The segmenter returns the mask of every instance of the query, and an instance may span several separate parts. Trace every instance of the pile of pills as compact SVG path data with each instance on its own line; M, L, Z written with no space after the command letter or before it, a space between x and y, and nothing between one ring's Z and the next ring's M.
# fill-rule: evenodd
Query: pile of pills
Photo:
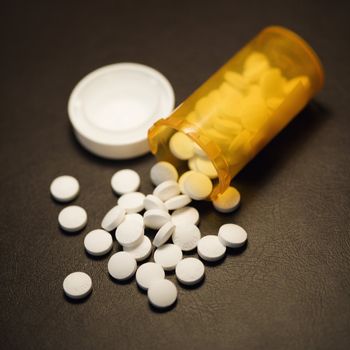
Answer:
M202 261L214 262L223 258L227 247L236 248L245 244L247 237L245 230L234 224L226 224L220 227L217 235L208 235L203 237L198 226L200 217L198 210L188 205L194 200L202 200L207 198L212 190L211 180L205 173L194 170L182 174L180 178L175 167L167 162L158 162L150 169L150 178L155 187L153 193L146 195L138 191L141 181L140 176L131 169L120 170L114 174L111 180L112 189L119 197L116 205L107 212L101 221L101 228L97 228L86 234L84 241L85 251L92 256L103 256L113 249L113 235L122 249L110 257L107 266L108 272L113 279L120 281L130 280L135 274L136 284L147 293L149 301L154 307L167 308L174 304L177 299L177 286L166 278L166 272L174 270L178 282L183 285L195 285L203 280L205 273L205 267ZM66 295L74 299L86 297L92 290L92 280L85 272L73 272L64 279L63 288ZM75 204L62 209L58 216L59 225L63 230L71 232L82 230L87 222L87 212ZM61 202L72 201L79 194L79 182L71 176L60 176L53 181L50 188L53 198ZM236 208L239 201L239 192L231 187L215 205L220 211L227 212ZM192 149L187 142L187 136L175 134L172 143L173 151L182 154L177 144L179 138L189 155ZM193 252L197 249L199 258L183 256L183 252ZM145 233L146 228L155 231L153 242ZM153 261L143 262L153 254ZM235 199L233 202L231 192Z

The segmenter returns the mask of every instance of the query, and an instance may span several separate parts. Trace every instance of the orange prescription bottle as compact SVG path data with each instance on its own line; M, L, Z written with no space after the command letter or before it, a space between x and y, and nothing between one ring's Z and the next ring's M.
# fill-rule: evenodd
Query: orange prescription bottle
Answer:
M303 39L293 32L283 27L271 26L262 31L236 54L180 105L168 118L159 120L149 129L148 136L151 151L158 159L171 162L179 169L185 166L184 162L173 156L169 149L169 140L174 133L179 131L190 137L205 153L216 169L218 176L218 181L211 195L211 199L225 191L234 176L280 131L284 128L322 87L324 82L324 74L322 64L314 51Z

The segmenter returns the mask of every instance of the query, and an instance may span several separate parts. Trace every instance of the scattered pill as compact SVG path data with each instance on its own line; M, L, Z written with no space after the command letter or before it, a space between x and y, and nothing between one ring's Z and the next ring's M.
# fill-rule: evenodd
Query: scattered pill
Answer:
M61 210L58 216L58 221L61 228L66 231L70 232L74 232L79 231L85 227L87 222L87 215L86 211L82 207L73 205L74 206L68 206Z
M202 200L208 197L210 194L213 188L212 183L208 177L208 176L198 172L195 172L190 174L186 177L184 181L184 185L185 193L191 198L195 200Z
M181 175L178 182L180 189L181 193L185 194L184 182L187 177L191 174L194 173L194 170L191 170L187 171Z
M125 169L118 171L112 176L111 183L112 188L116 194L121 195L126 193L133 192L137 191L140 185L140 177L137 172L131 169Z
M182 260L176 265L176 271L175 269L176 276L180 283L187 285L194 285L198 283L203 279L205 272L205 268L203 263L197 258L190 257Z
M168 180L177 181L178 177L178 173L176 169L173 165L168 162L163 161L157 163L151 168L150 172L150 176L152 183L156 186Z
M126 214L123 221L132 220L134 220L138 221L144 228L144 224L143 217L141 214L136 213L132 213L130 214Z
M137 220L133 219L129 219L122 222L117 228L115 232L115 236L118 243L124 247L128 247L130 248L135 247L140 244L143 238L144 234L144 228L142 224Z
M232 248L237 248L243 246L247 240L247 233L243 228L238 225L234 224L225 224L220 227L220 228L218 232L218 237L221 243L226 246Z
M182 195L178 195L169 199L165 202L165 205L168 210L173 210L181 208L185 206L191 202L191 198L188 195L184 194L180 194Z
M157 280L161 280L165 278L165 273L161 265L158 264L153 262L148 262L141 265L140 265L136 272L136 281L139 287L145 290L147 290L151 284L153 282Z
M201 238L201 233L198 227L194 225L188 224L184 225L180 225L176 226L174 231L172 235L172 239L173 243L177 245L184 251L188 251L192 250L196 247L198 242Z
M147 236L143 236L143 238L141 242L137 246L129 248L124 246L123 250L127 252L133 256L136 260L137 261L142 261L148 258L151 253L152 249L152 245L150 240Z
M79 192L79 187L80 189L79 183L77 179L71 176L67 175L63 175L58 177L53 180L50 186L50 192L54 199L60 202L68 202L76 198Z
M101 223L101 226L104 230L109 231L113 230L122 222L125 217L125 209L118 205L116 205L106 213Z
M217 261L224 257L226 251L226 247L221 243L217 235L207 235L199 240L197 247L198 255L203 259L207 261L212 262Z
M213 201L214 208L218 211L224 213L228 213L234 211L239 206L240 202L240 194L237 189L231 186L226 189L224 193L218 195Z
M149 301L152 305L158 308L165 308L169 307L174 304L177 298L177 289L174 283L169 280L164 279L162 280L153 281L149 288L147 293Z
M181 260L183 256L182 251L178 245L167 243L157 248L154 253L154 261L162 266L165 271L169 271L174 270L177 264Z
M118 200L118 205L119 205L123 208L124 208L127 213L137 213L143 210L144 208L144 202L145 196L143 193L139 192L128 192L130 193L123 194Z
M69 297L73 299L80 299L85 297L91 292L92 288L92 281L89 275L83 272L73 272L66 277L63 282L63 287L65 294Z
M137 264L135 258L129 253L124 251L120 251L112 255L108 262L108 272L114 279L119 280L126 280L130 278L134 275L137 268Z
M202 157L207 157L207 156L204 150L196 143L194 143L194 151L195 155Z
M111 234L104 230L101 229L97 229L90 232L85 236L84 243L85 248L88 253L95 256L100 256L108 253L112 248L113 244L113 240Z
M144 214L144 223L146 227L153 229L158 229L171 220L171 217L169 213L165 211L158 209L153 209L146 211Z
M144 200L144 206L146 210L155 209L160 209L166 211L167 211L167 209L165 205L161 199L154 195L150 194L146 196Z
M199 221L199 214L198 210L192 207L184 207L174 211L171 216L171 220L173 224L178 225L190 225L192 224L197 225Z
M175 224L174 226L173 222L169 221L170 222L165 223L158 231L153 240L153 244L155 247L159 247L162 245L170 238L173 233L175 229Z
M194 155L194 142L185 134L181 132L176 132L170 139L169 144L169 148L172 154L177 158L183 160L187 160L193 157Z
M163 201L165 201L179 194L180 192L180 188L177 182L172 180L168 180L160 184L154 189L153 194L159 198Z

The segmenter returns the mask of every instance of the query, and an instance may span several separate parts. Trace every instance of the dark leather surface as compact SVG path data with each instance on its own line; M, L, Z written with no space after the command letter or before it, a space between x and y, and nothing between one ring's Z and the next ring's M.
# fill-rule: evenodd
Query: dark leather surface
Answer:
M349 82L350 70L349 3L344 1L245 1L155 2L151 1L87 2L11 2L3 3L1 10L1 150L0 311L0 347L6 349L349 349L350 321L349 130ZM242 206L235 214L223 215L213 211L209 203L200 204L202 234L216 233L220 224L232 221L245 227L249 235L249 245L240 253L230 252L222 263L207 267L205 283L195 289L179 288L178 302L172 310L162 314L150 308L145 295L139 291L134 281L120 285L111 281L106 268L108 256L101 259L88 259L83 248L84 233L98 227L102 216L116 201L109 184L111 176L118 169L130 166L142 174L142 192L152 191L147 172L154 161L151 155L130 161L106 161L90 155L77 144L69 126L66 109L67 100L74 85L86 74L103 65L124 61L136 61L155 67L167 76L173 85L178 104L262 28L271 24L281 24L295 30L311 43L323 60L326 71L326 87L312 103L238 176L234 183L242 194ZM80 180L81 194L74 203L85 206L90 220L83 233L75 235L65 234L57 228L57 214L63 206L52 202L48 191L51 180L61 173L73 174ZM70 303L62 294L62 281L67 274L76 270L86 271L93 279L93 293L84 303Z

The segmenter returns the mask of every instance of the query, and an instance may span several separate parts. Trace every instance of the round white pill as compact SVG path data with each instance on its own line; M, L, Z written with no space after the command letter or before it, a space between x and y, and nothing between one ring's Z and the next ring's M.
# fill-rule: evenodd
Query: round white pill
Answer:
M73 299L80 299L85 297L91 292L92 288L92 281L90 277L90 276L83 272L73 272L66 277L63 282L63 287L65 294L69 297Z
M154 255L154 261L162 266L165 271L169 271L174 270L179 261L181 261L183 256L181 249L177 245L168 243L163 245L155 250Z
M137 191L140 185L140 177L137 172L131 169L125 169L118 171L112 176L111 183L112 188L114 192L120 195L131 192L133 192Z
M175 229L175 225L170 221L166 223L158 230L158 231L153 240L153 244L155 247L159 247L165 243L171 236L173 233Z
M190 257L182 260L176 265L176 269L175 271L177 279L183 284L188 285L194 285L198 283L202 280L204 276L205 270L204 264L197 258Z
M124 218L123 222L129 220L134 220L138 221L144 228L144 224L143 217L141 214L136 213L132 213L130 214L126 214Z
M198 156L205 158L207 157L207 155L203 149L196 143L194 143L194 153Z
M196 167L197 171L198 171L206 175L211 179L214 179L218 177L218 175L216 169L211 161L208 159L200 157L196 157L195 160Z
M150 286L147 293L149 301L152 305L158 308L163 308L170 307L176 301L177 297L177 289L174 283L168 280L164 279L162 280L158 280L153 282Z
M112 248L113 244L113 240L111 234L101 229L97 229L90 232L85 236L84 241L84 245L87 252L92 255L96 256L100 256L105 254L109 252Z
M198 210L192 207L184 207L174 211L171 216L172 223L178 226L179 225L188 225L192 224L197 225L199 221L199 214Z
M113 230L124 220L125 214L125 209L118 205L116 205L106 213L101 223L101 226L104 230L109 231Z
M187 224L185 225L180 225L176 226L173 234L172 235L172 239L173 243L180 247L182 251L189 251L195 248L196 248L198 242L201 238L201 233L198 227L192 224Z
M217 235L207 235L199 240L197 247L198 255L203 259L207 261L212 262L219 260L224 256L226 251L226 247L221 243Z
M144 225L149 228L154 229L158 229L162 227L165 224L170 221L171 217L169 213L163 210L159 209L153 209L146 211L144 214Z
M237 248L243 246L247 240L247 233L243 228L238 225L234 224L225 224L220 227L218 234L218 237L222 244L228 247L233 248Z
M115 279L120 280L127 280L133 276L137 268L137 264L135 258L127 252L121 251L112 255L108 262L108 271L111 276Z
M180 194L182 195L178 195L169 199L165 202L165 205L168 210L173 210L181 208L185 206L191 202L191 198L188 195L184 194Z
M237 190L236 188L230 186L226 189L224 193L218 195L213 201L213 205L216 210L223 213L228 213L233 211L238 208L238 207L240 203L240 194Z
M152 245L150 240L147 236L143 236L141 243L134 247L129 248L124 246L123 250L131 254L136 260L137 261L142 261L148 258L151 253L152 249Z
M184 189L186 194L190 197L195 200L202 200L208 197L212 191L212 183L208 176L198 172L193 172L186 177L184 181Z
M160 184L154 189L153 194L159 198L163 201L165 201L179 194L180 190L179 186L177 182L172 180L168 180Z
M193 172L195 171L192 170L188 171L182 174L179 179L178 183L180 188L181 193L185 194L184 182L187 177L192 173L195 173Z
M125 209L126 213L136 213L142 211L144 208L144 202L145 196L143 193L139 192L130 192L121 196L118 200L118 205Z
M148 262L141 265L140 265L136 272L136 281L139 287L145 290L147 290L151 284L152 282L166 278L165 277L165 273L161 265L158 264L153 262Z
M61 210L58 216L58 221L61 228L66 231L71 232L75 232L80 230L84 228L87 222L87 215L86 211L82 207L73 205L75 206L68 206Z
M150 194L146 196L144 200L144 206L146 210L155 209L160 209L166 211L167 211L167 209L165 205L161 199L154 195Z
M54 199L60 202L68 202L74 199L78 195L80 187L77 179L71 176L67 175L63 175L58 177L53 180L50 186L50 192Z
M141 243L144 235L144 228L142 224L137 220L133 219L129 219L122 222L117 228L115 232L115 236L118 243L124 247L134 247Z
M150 172L150 176L152 183L156 186L165 181L171 180L173 181L177 181L178 177L178 173L176 169L171 163L163 161L157 163L151 168Z
M169 144L169 148L172 154L177 158L183 160L187 160L193 157L194 155L194 142L185 134L181 132L176 132L170 139Z

